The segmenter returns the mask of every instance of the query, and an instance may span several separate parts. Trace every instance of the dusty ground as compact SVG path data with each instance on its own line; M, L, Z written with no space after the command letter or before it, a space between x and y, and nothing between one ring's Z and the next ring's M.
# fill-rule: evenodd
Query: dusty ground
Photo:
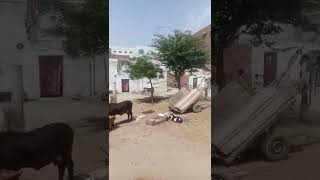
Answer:
M107 136L105 116L105 106L101 104L89 103L71 100L70 98L50 98L46 99L42 99L35 101L25 103L25 116L27 128L32 129L54 122L65 122L72 126L75 132L75 137L73 157L75 165L75 174L90 172L98 168L105 168L104 161L105 156L99 148L100 145L106 147L107 142L106 141ZM34 171L33 169L23 169L22 180L58 180L58 173L57 168L52 165L49 165L38 171Z
M210 180L211 154L210 155L211 130L211 118L210 102L206 101L202 101L204 109L199 113L190 113L184 114L189 117L181 124L177 124L173 122L164 122L155 126L150 126L145 124L146 119L153 117L159 113L168 111L168 99L161 100L153 105L145 102L142 96L135 95L133 110L135 115L143 114L148 116L138 121L126 122L127 115L117 116L116 126L109 134L110 165L109 169L110 175L110 180L187 180ZM126 97L118 97L118 102L128 98Z

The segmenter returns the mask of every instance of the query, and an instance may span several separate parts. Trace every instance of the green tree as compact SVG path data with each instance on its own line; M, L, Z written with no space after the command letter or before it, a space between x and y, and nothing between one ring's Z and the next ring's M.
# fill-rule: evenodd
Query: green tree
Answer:
M163 35L157 34L153 40L153 44L152 46L156 48L157 52L153 54L164 66L174 73L175 78L178 83L178 88L181 89L181 83L180 81L182 76L187 72L195 72L199 69L204 68L209 58L208 52L205 47L205 43L200 38L196 38L192 36L190 31L184 31L175 30L173 34L169 34L167 37Z
M54 27L50 29L52 33L53 32L64 37L63 44L63 48L65 52L69 55L74 58L79 56L90 57L94 67L96 56L100 55L104 55L105 67L105 79L106 85L108 81L107 68L108 44L108 5L107 1L95 0L85 0L80 3L65 3L61 1L52 4L57 12L57 22ZM94 77L94 73L91 73L91 79L95 79Z
M141 57L135 58L135 62L129 62L128 65L128 72L130 76L131 79L138 79L147 78L149 81L151 88L151 96L152 104L154 101L154 88L152 83L152 79L157 78L161 78L163 73L161 68L157 65L151 62L149 58L144 56L145 57Z
M215 0L213 3L214 20L213 31L214 36L213 45L213 64L216 65L216 81L220 90L225 86L223 55L224 49L226 48L242 34L248 34L253 37L251 43L256 46L266 42L262 39L264 35L273 35L282 31L280 24L305 25L309 24L303 13L304 10L308 9L308 11L313 8L319 8L319 4L306 0L262 0L258 1L254 0Z

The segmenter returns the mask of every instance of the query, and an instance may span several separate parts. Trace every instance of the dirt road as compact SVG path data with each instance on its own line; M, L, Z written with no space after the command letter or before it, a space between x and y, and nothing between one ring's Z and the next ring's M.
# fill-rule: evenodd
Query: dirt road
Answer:
M117 117L115 129L109 133L110 167L109 166L110 180L176 180L180 179L189 180L193 180L197 179L206 180L210 179L211 156L210 151L211 134L210 129L211 115L210 102L203 102L204 109L199 113L190 113L184 114L188 117L183 124L178 124L168 121L162 123L155 126L150 126L145 124L145 120L158 114L168 111L168 99L162 99L153 105L147 102L142 98L134 100L133 111L135 115L143 114L147 116L139 121L134 121L126 123L120 123L128 117L126 115ZM118 100L121 101L121 96Z

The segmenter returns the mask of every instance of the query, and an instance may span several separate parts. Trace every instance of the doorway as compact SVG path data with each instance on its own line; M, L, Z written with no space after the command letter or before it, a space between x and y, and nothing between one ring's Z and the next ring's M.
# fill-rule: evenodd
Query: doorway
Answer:
M193 78L193 89L197 88L198 82L198 78Z
M122 88L122 92L129 92L129 79L123 79L121 80Z
M43 97L58 97L63 95L63 56L39 56L39 67L40 87L40 96Z
M268 52L264 54L264 86L266 86L268 85L276 79L277 71L277 53L275 52Z

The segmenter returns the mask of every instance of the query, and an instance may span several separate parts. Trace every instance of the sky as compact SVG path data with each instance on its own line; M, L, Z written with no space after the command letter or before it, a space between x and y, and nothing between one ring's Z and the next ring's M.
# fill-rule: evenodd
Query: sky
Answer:
M109 0L109 37L110 47L127 47L150 46L152 43L153 35L157 33L166 35L176 29L183 30L190 30L195 32L205 27L211 23L211 0Z

